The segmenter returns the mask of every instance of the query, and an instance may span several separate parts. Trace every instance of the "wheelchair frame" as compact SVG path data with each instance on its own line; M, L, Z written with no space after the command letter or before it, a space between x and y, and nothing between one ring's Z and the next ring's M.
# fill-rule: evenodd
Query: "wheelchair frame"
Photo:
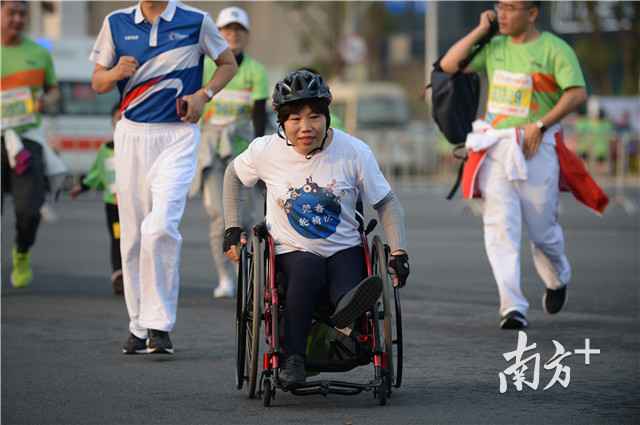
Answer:
M270 406L277 389L297 395L332 394L352 395L371 390L380 405L385 405L393 387L400 388L402 381L403 353L401 310L399 290L393 286L387 269L389 248L375 235L369 247L367 236L377 225L376 220L371 220L366 229L361 231L367 275L379 275L383 282L383 294L376 303L356 324L359 343L368 343L372 354L370 364L374 365L374 379L367 383L356 383L334 380L314 380L293 388L283 386L278 377L282 353L279 323L281 304L276 280L275 259L275 245L264 224L255 226L252 230L249 240L242 246L238 272L236 300L236 387L240 391L245 383L249 398L261 397L265 407ZM258 379L261 322L265 323L264 329L267 348L262 357L262 371Z

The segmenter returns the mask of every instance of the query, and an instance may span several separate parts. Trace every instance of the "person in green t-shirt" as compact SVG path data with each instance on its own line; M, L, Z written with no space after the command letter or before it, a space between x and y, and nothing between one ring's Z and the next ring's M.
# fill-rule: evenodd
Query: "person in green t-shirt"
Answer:
M2 102L2 195L9 193L13 196L16 219L15 244L12 251L12 265L11 282L13 287L27 287L33 278L31 264L30 249L34 244L41 217L40 210L45 200L47 184L45 173L44 152L42 143L46 143L41 130L41 112L58 101L59 95L52 59L48 51L23 35L24 28L28 17L28 3L19 1L2 1L1 6L1 32L2 48L0 89Z
M597 116L588 116L582 117L576 120L575 127L578 138L577 153L588 162L591 167L594 167L596 172L603 174L609 171L607 168L610 154L610 143L615 137L614 127L612 122L608 119L604 111L600 110Z
M509 180L504 170L504 163L509 160L489 151L478 172L478 187L484 199L483 221L486 250L499 291L500 301L500 327L504 329L521 329L529 326L525 316L529 305L520 288L520 251L522 222L526 224L536 268L545 285L543 307L546 312L552 314L559 312L564 305L571 269L564 251L564 235L557 220L560 170L555 145L563 142L559 122L586 101L585 81L575 53L564 41L551 33L538 31L535 25L543 3L538 1L501 1L495 4L495 10L481 13L479 25L449 49L441 61L441 68L448 73L456 72L460 62L468 56L473 46L489 32L493 21L498 21L500 35L493 37L468 66L465 72L477 71L486 73L489 85L487 111L484 120L497 129L519 128L523 139L521 146L526 161L527 175L525 180Z
M120 247L120 226L117 199L115 191L115 171L113 159L114 155L114 144L112 140L101 145L94 161L87 175L82 178L79 184L75 185L70 192L71 199L75 199L82 193L92 189L103 192L103 196L108 230L110 236L111 258L112 271L111 280L113 291L116 295L124 295L123 282L122 263ZM113 129L122 116L119 103L113 106L111 113Z
M266 101L269 96L268 77L264 66L244 52L249 42L250 26L249 15L240 7L229 7L222 10L217 17L216 25L227 42L234 55L238 65L237 73L227 86L206 105L201 122L202 137L199 148L197 170L189 195L193 196L202 190L204 206L210 219L210 237L211 251L218 277L218 284L214 291L214 298L232 297L235 293L235 281L233 269L221 251L224 229L224 222L222 206L222 191L225 168L230 161L245 150L253 138L264 136L266 124ZM247 197L250 202L243 212L245 224L249 227L253 224L255 211L262 211L261 206L259 188L247 193ZM203 78L207 79L215 70L215 64L209 58L205 60Z

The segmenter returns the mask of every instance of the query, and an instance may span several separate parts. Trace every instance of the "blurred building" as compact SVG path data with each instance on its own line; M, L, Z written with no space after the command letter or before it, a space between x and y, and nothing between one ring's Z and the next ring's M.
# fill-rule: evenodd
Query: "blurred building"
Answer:
M410 117L398 127L413 133L405 151L389 155L391 165L416 157L428 157L426 153L414 155L424 139L433 139L422 126L411 126L416 123L425 124L429 116L422 94L427 78L427 68L451 46L478 24L480 14L495 4L489 1L391 1L260 1L246 2L230 1L212 2L190 1L185 2L208 12L214 20L223 8L234 5L246 9L251 18L251 39L247 52L266 66L271 86L289 70L303 66L312 66L328 77L345 80L364 87L363 92L372 92L382 81L392 83L394 92L402 85ZM89 51L105 17L113 11L137 4L132 1L33 1L29 3L31 13L30 34L52 50L64 98L60 118L52 120L50 134L75 146L82 142L102 140L110 130L108 111L117 98L117 94L94 96L89 84L92 68L88 60ZM638 96L639 58L635 23L640 17L640 2L544 2L538 24L540 29L554 31L575 48L592 94L609 95L622 93ZM373 107L357 106L350 120L357 123L361 111L378 111ZM369 105L383 104L388 107L388 98L380 98ZM425 164L411 164L408 168L425 169ZM631 122L638 122L637 115L631 115ZM87 165L77 160L79 170ZM69 129L77 130L78 135L70 134ZM334 106L337 112L339 106L337 97ZM95 123L86 115L95 115ZM72 124L63 119L77 119ZM387 140L401 140L395 135ZM339 82L332 81L337 90Z
M433 2L390 1L380 2L194 2L189 3L210 13L214 19L222 8L232 5L239 5L248 11L252 19L252 39L247 52L266 65L273 81L295 66L321 65L317 59L322 56L329 64L330 74L344 74L342 41L354 41L354 35L360 36L366 43L367 50L363 61L359 65L364 72L356 73L357 78L407 80L407 86L414 86L417 79L424 75L425 57L425 14L429 13ZM637 47L638 30L636 22L640 13L640 2L543 2L539 25L541 29L554 31L575 47L594 92L601 94L635 94L640 63ZM113 1L85 2L60 1L30 2L32 18L31 29L32 34L54 40L84 36L95 37L105 16L112 11L136 3ZM437 57L447 50L453 43L477 24L480 13L492 7L494 2L484 1L437 2L437 13L435 34L437 38Z

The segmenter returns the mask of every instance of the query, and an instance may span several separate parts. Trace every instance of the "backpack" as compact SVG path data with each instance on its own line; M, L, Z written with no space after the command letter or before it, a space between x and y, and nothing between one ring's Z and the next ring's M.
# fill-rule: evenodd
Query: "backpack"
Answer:
M430 83L427 87L432 89L432 113L434 121L449 143L454 144L454 156L462 161L458 170L457 180L446 199L452 199L460 184L466 155L460 156L459 152L463 149L467 134L472 131L472 124L476 118L479 105L480 91L480 76L476 73L464 73L464 70L474 58L498 31L498 22L494 20L491 24L491 29L478 43L473 49L469 56L458 64L458 70L453 74L446 74L441 67L441 57L434 63Z
M361 343L352 335L348 336L321 321L316 321L312 324L307 341L306 360L306 367L307 372L345 372L361 365L367 365L370 361L372 353L369 347L365 344Z
M464 73L459 70L452 75L445 73L441 68L439 59L433 66L430 86L432 90L432 112L434 120L448 142L454 145L464 144L467 134L472 131L472 123L476 118L479 105L480 89L480 76L476 73Z

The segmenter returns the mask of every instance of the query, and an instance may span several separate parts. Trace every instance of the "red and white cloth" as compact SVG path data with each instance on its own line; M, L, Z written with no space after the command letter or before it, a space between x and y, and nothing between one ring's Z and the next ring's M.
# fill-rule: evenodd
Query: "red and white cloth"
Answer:
M603 213L608 204L609 200L606 194L593 179L578 156L567 148L563 140L563 132L559 126L554 126L546 132L542 142L554 145L560 168L559 190L564 191L570 191L578 201L599 215ZM489 151L485 148L471 148L468 152L468 159L463 170L462 185L463 197L469 199L482 196L477 184L478 173ZM501 136L505 131L509 132L513 131L515 136L513 140L520 145L522 143L515 128L505 130L491 130Z

